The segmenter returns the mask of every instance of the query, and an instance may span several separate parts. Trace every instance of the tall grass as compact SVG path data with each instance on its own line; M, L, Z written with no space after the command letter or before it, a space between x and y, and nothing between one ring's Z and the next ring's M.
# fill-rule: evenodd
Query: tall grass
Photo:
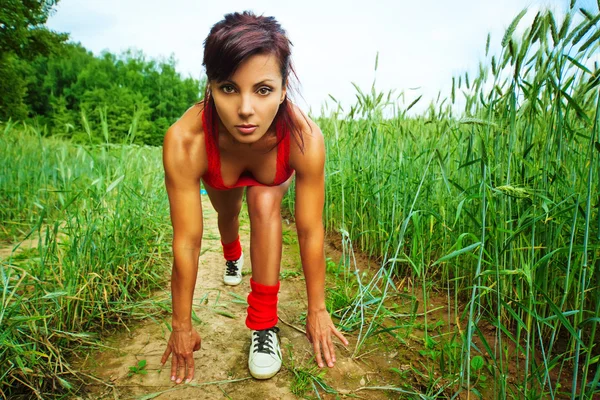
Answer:
M160 311L164 304L146 300L152 291L165 286L165 258L160 254L170 251L168 204L163 183L160 149L134 146L75 146L68 142L44 138L36 129L7 124L0 139L0 148L4 149L0 162L0 215L2 222L0 237L3 248L13 249L12 255L0 261L0 395L5 398L47 398L60 395L81 386L83 376L74 370L68 361L74 350L95 344L101 333L138 318L147 318ZM19 248L25 239L33 239L37 244L20 252Z
M419 384L410 387L402 370L397 391L423 397L592 398L599 395L600 376L597 325L600 320L600 93L600 73L594 60L600 47L599 15L572 6L559 20L550 12L539 12L520 38L514 36L526 13L522 11L508 27L499 55L487 55L475 76L456 76L447 98L436 101L420 116L408 117L408 111L420 98L404 108L389 94L357 90L357 103L344 118L339 110L318 120L328 146L325 222L328 229L342 233L343 267L336 271L344 285L334 301L343 330L357 332L356 358L370 338L390 337L403 344L420 321L425 361L415 362L410 373ZM162 253L170 250L168 208L158 147L111 146L104 110L100 128L106 143L98 146L78 146L46 138L34 128L4 125L0 143L4 155L0 159L0 242L15 249L11 257L0 262L0 394L7 398L59 396L77 388L82 379L67 362L74 349L92 344L99 333L137 317L150 317L165 304L141 300L164 283ZM360 272L353 256L355 248L380 261L381 268L369 277ZM444 328L434 325L430 300L445 295L446 322ZM38 246L19 253L19 243L34 238ZM293 209L293 189L284 204ZM82 123L92 138L85 114ZM134 120L128 141L136 134Z
M328 150L325 220L328 229L344 232L354 246L381 261L381 268L370 283L362 284L352 306L348 307L342 322L365 338L377 332L394 333L385 327L385 299L397 290L387 277L408 278L414 283L412 294L426 303L433 287L446 292L449 318L448 332L456 332L462 343L459 361L447 369L447 393L481 396L479 362L483 358L495 381L490 389L500 398L590 398L600 394L597 325L600 320L600 214L600 133L600 73L595 58L600 48L598 23L600 15L573 8L558 22L551 11L539 12L519 39L514 36L526 10L511 23L502 39L502 53L487 57L474 78L467 73L454 79L449 98L431 105L425 115L408 118L406 110L373 87L370 93L357 92L358 103L344 119L338 111L317 121L325 134ZM456 114L459 93L464 95L464 109ZM346 264L347 273L356 275L348 258ZM383 118L391 109L394 118ZM493 334L488 336L486 327L493 327Z

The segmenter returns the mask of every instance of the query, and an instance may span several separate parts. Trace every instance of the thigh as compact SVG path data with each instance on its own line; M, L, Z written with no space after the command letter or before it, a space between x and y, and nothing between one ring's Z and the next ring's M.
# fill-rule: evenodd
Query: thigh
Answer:
M251 213L262 205L276 205L280 207L282 199L288 190L295 175L294 173L287 181L277 186L251 186L247 188L246 199L249 213Z
M207 193L213 208L220 214L225 214L230 213L236 215L240 213L244 187L227 190L217 190L204 183L204 187Z

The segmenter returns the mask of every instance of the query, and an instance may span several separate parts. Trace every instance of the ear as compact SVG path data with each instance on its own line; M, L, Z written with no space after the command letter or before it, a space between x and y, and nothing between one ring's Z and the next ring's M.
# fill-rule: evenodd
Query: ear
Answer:
M285 100L287 91L287 81L286 81L283 86L280 101L279 103L282 104L283 101Z

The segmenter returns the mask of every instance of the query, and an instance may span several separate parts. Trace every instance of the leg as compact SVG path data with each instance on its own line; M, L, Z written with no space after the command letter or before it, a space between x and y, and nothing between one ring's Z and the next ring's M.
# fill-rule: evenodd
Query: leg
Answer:
M248 297L248 316L245 325L252 330L250 352L248 362L250 372L252 376L258 379L267 379L273 376L280 370L282 363L282 357L277 334L280 330L275 326L278 320L277 313L277 308L282 241L281 202L291 182L291 178L278 187L248 187L247 192L247 200L251 226L251 253L252 267L251 292Z
M218 214L218 226L222 242L225 243L230 243L237 239L239 232L239 219L238 219L242 204L243 187L224 191L214 189L205 184L204 186L211 202Z
M242 271L244 263L244 259L239 236L239 220L238 218L242 203L243 187L225 191L220 191L205 185L210 200L218 215L218 226L220 233L223 250L223 254L226 261L223 279L224 284L232 286L239 285L242 281Z
M247 201L251 227L251 237L250 248L252 268L252 279L259 284L273 286L279 282L279 277L282 247L281 202L291 183L293 176L287 181L277 187L255 186L247 187Z

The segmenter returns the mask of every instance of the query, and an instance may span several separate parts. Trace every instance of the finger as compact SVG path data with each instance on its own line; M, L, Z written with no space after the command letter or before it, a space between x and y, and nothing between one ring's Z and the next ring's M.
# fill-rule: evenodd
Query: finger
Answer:
M161 364L163 364L164 365L168 359L170 354L171 354L171 346L169 345L167 345L167 347L161 359Z
M320 368L324 367L321 355L320 347L320 343L318 341L314 341L313 344L314 351L317 363Z
M193 351L197 351L201 349L201 340L199 337L194 347Z
M181 383L184 379L185 377L186 367L185 358L179 355L178 360L178 372L176 382L177 384Z
M178 358L174 353L172 357L171 370L171 381L175 381L177 373L178 365Z
M342 343L346 346L348 346L349 342L348 341L340 331L335 328L333 328L333 331L334 333Z
M192 381L194 377L195 370L194 363L193 353L186 358L187 372L187 377L185 383L188 383Z
M327 335L327 345L329 349L330 354L332 363L331 367L333 367L336 361L335 348L329 335Z
M330 352L326 337L325 339L323 337L321 345L322 349L326 362L329 367L333 367L333 363L332 361Z

